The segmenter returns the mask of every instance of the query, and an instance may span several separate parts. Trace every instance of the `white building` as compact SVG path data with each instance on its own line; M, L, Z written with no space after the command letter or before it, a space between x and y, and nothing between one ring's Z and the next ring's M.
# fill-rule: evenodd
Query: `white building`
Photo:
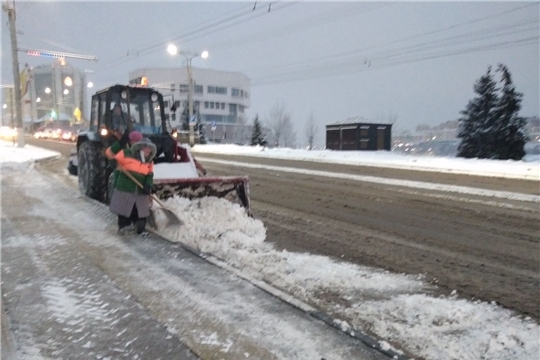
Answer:
M232 143L247 143L251 136L250 128L246 123L245 109L250 107L250 79L242 73L203 69L192 67L193 85L193 104L194 114L199 114L202 122L205 126L206 138L210 141ZM166 114L170 114L171 127L181 128L181 115L187 105L188 93L188 80L187 66L177 68L161 68L139 69L129 73L129 84L141 84L143 79L146 78L147 84L163 94L166 107ZM177 108L176 114L172 114L170 109L174 102Z

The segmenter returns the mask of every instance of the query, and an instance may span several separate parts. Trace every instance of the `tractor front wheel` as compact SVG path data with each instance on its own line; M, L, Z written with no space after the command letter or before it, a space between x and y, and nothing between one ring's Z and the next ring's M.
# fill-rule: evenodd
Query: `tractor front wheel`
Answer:
M87 140L81 144L78 153L78 174L79 188L82 194L84 195L102 202L106 201L108 180L107 175L107 161L103 153L102 147L100 143L89 141Z

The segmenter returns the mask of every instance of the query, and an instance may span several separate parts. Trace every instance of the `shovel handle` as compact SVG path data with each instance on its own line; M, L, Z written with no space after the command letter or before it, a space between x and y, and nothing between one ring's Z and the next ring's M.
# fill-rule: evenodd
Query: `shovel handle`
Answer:
M139 188L143 189L144 187L130 172L124 169L118 165L117 168L119 170L125 175L133 181ZM150 195L161 207L166 208L160 200L154 194L150 194Z

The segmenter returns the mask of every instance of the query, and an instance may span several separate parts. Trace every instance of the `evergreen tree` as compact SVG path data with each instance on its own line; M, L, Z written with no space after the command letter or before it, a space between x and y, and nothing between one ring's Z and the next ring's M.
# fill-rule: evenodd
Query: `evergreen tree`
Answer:
M458 156L468 158L483 158L507 160L507 159L520 160L525 154L524 146L528 139L525 131L526 120L518 114L521 108L521 103L523 95L515 90L509 70L505 65L500 64L496 72L501 74L501 80L502 88L498 88L491 73L491 67L489 67L487 73L475 83L474 89L478 96L469 102L465 110L461 112L462 116L459 120L459 129L458 136L461 140L458 150Z
M251 139L251 145L259 145L264 146L266 145L266 141L262 132L262 124L259 118L258 114L257 114L254 120L254 124Z
M496 108L496 121L494 125L494 153L492 158L499 159L504 159L521 160L525 155L524 146L529 139L525 132L526 122L525 118L519 116L523 94L516 91L508 68L504 64L499 64L497 71L501 73L501 78L500 82L502 86L500 99Z
M491 71L491 67L489 67L486 73L474 84L474 92L479 95L470 101L466 107L461 113L463 115L459 120L459 125L458 136L461 140L458 149L457 157L472 158L489 158L491 153L490 149L492 146L490 136L490 129L494 122L496 115L495 108L498 102L497 90Z

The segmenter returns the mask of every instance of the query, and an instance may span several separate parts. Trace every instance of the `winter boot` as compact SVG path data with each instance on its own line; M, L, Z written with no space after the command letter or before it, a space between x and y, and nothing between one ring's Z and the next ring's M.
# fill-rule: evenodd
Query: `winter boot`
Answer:
M121 236L125 236L128 232L129 231L127 227L119 227L117 231L117 234Z
M140 219L138 219L135 224L136 232L138 234L142 234L143 232L147 232L145 231L146 223L146 219L144 218Z

